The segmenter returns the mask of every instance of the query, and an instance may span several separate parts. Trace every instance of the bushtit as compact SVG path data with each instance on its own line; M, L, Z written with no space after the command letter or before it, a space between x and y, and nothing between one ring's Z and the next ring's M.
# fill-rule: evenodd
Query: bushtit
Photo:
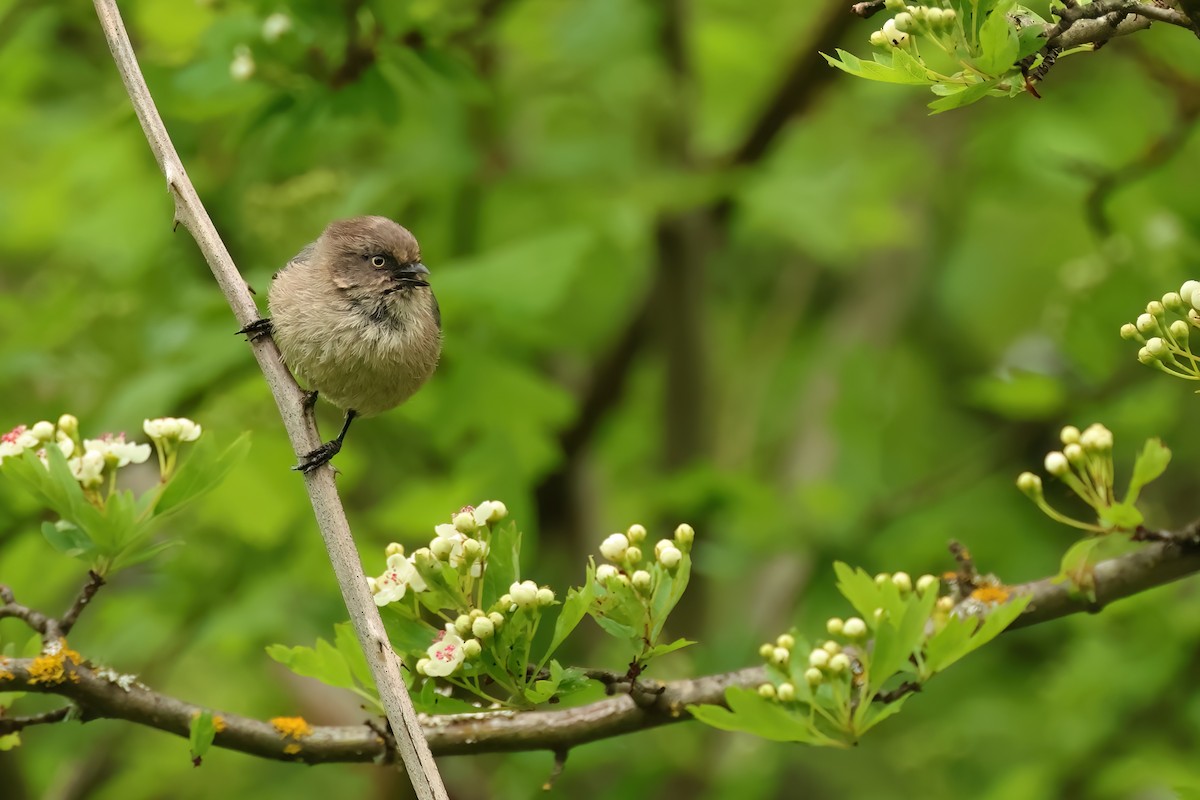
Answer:
M295 468L309 473L338 454L353 418L377 414L397 406L414 394L434 372L441 350L440 309L427 280L430 271L421 263L418 243L407 229L382 216L366 216L333 222L274 276L268 295L270 316L241 331L253 335L272 334L285 362L297 378L312 387L306 403L312 404L318 394L345 411L345 420L339 435L306 455Z

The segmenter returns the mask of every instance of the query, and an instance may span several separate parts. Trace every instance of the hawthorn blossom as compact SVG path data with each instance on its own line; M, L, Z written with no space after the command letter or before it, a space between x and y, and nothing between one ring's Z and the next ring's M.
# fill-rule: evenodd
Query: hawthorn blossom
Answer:
M394 554L387 558L387 568L383 574L375 579L374 598L376 605L381 607L400 600L405 596L407 589L411 586L415 593L427 590L427 585L411 561L400 554Z
M454 629L453 624L449 624L446 629L440 632L427 650L428 662L424 666L424 674L433 677L445 677L455 672L465 659L465 653L463 649L464 641Z

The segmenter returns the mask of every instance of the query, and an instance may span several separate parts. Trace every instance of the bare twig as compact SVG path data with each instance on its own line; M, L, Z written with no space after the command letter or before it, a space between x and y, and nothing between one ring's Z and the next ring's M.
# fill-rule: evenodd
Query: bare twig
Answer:
M6 585L0 585L0 600L4 601L0 608L0 619L7 618L17 618L25 622L29 627L45 636L47 632L53 625L53 621L42 613L16 602L15 597L10 587Z
M58 723L66 719L72 711L73 706L64 706L53 710L37 714L10 718L0 717L0 736L7 735L18 732L28 727L37 725Z
M103 577L93 570L88 570L88 580L68 610L59 621L59 628L62 635L67 635L77 621L80 615L90 602L96 593L105 583Z
M400 667L370 593L330 469L318 469L305 476L306 487L345 602L400 748L400 753L417 795L422 798L446 798L445 790L425 741L400 673ZM142 75L115 0L93 0L97 14L138 119L174 199L176 220L187 228L199 246L241 328L259 318L253 298L205 210L170 139ZM278 350L270 337L261 337L250 345L274 397L297 457L311 451L321 444L314 422L304 413L301 390L283 364Z

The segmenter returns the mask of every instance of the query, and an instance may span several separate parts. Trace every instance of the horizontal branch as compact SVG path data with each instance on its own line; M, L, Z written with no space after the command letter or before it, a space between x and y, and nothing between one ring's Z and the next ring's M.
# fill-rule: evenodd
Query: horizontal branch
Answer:
M638 697L622 694L579 707L550 711L499 711L439 716L420 715L424 735L435 756L533 750L563 751L581 744L689 719L687 705L724 702L724 692L730 686L753 687L766 680L761 666L722 674L662 683L640 682ZM1042 623L1078 612L1095 612L1114 601L1200 572L1200 524L1200 520L1176 532L1162 532L1136 551L1095 565L1095 602L1073 595L1068 586L1052 577L1010 587L1014 592L1033 594L1033 600L1012 629ZM80 719L107 718L122 719L187 737L191 720L206 709L157 692L86 664L66 666L66 679L56 683L37 682L31 671L34 659L0 660L0 691L25 691L58 695L73 701L81 710ZM270 759L309 763L364 762L390 763L395 760L394 747L369 720L358 726L312 726L312 733L299 739L283 735L271 723L237 715L212 712L221 719L214 745Z

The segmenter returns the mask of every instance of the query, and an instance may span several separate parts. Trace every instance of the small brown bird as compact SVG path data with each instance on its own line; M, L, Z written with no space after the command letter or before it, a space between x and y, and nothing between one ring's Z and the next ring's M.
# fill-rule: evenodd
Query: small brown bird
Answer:
M337 437L307 454L295 469L310 473L338 453L354 417L375 415L397 406L413 395L434 372L441 352L441 323L439 306L427 280L430 271L421 263L418 242L407 229L382 216L363 216L331 223L315 242L302 249L274 278L268 293L269 319L260 320L241 331L253 335L271 333L293 375L312 389L307 402L314 403L318 394L345 411L345 422Z

